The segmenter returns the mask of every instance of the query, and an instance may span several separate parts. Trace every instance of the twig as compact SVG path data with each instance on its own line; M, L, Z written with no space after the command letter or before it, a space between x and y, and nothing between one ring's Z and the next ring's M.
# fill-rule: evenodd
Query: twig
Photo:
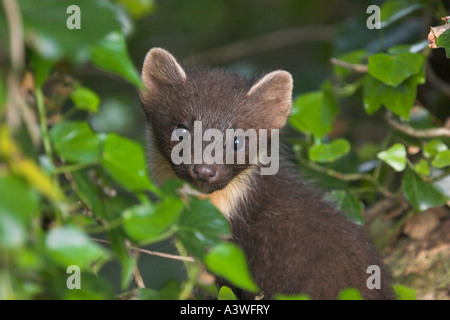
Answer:
M347 174L339 172L330 168L324 167L319 165L315 163L310 162L304 159L299 154L297 157L298 161L304 165L314 170L328 175L342 181L361 181L361 180L370 182L376 189L377 191L381 193L386 197L397 200L398 197L387 189L382 186L372 175L368 174L357 173Z
M339 66L344 68L349 69L355 72L360 73L367 73L368 71L368 67L367 65L359 64L353 64L334 58L330 58L330 63L332 63L334 65Z
M24 66L25 60L25 55L24 36L22 24L22 18L19 7L16 0L4 0L2 1L5 12L9 30L10 52L11 60L13 69L18 72L22 71Z
M48 130L47 121L47 116L45 107L44 102L44 96L41 88L36 88L36 98L38 110L40 126L41 128L44 147L45 152L49 159L52 163L54 166L53 159L53 151L51 143L50 135Z
M188 276L182 285L182 289L180 290L179 299L181 300L185 300L190 298L194 289L196 281L200 272L199 266L195 263L191 264L187 264L185 261L184 264ZM183 245L179 240L175 240L175 245L178 251L181 255L185 257L187 256L187 252Z
M175 255L165 253L157 252L139 248L129 245L125 245L125 247L133 249L146 254L157 256L174 260L192 262L194 262L194 259L192 257ZM92 238L90 239L93 241L97 241L95 242L110 244L111 242L107 240Z
M133 279L135 283L138 288L144 288L146 287L143 279L139 269L137 263L136 264L133 273ZM137 260L139 256L139 252L136 248L132 248L132 246L130 244L129 240L125 240L125 246L128 247L129 254L131 255Z
M387 112L385 117L388 123L395 129L410 136L417 138L425 138L446 137L450 137L450 129L444 128L445 127L438 128L418 130L414 128L407 124L400 123L395 120L391 112Z
M191 56L184 60L189 63L194 63L199 61L218 64L241 59L250 55L304 42L332 41L336 33L336 27L332 25L312 25L308 26L295 27L274 32L260 36L231 43Z
M9 127L15 130L20 126L20 122L19 111L23 120L29 131L32 142L36 146L40 144L40 136L35 115L30 109L25 100L21 91L20 79L25 65L25 53L24 36L22 20L22 16L16 0L3 0L2 2L8 26L10 49L11 71L7 77L7 90L8 94L7 109L6 115Z

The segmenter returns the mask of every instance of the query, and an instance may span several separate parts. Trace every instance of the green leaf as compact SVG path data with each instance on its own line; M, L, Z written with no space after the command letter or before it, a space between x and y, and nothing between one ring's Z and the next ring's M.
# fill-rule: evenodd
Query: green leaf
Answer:
M58 154L70 162L91 163L96 161L100 158L101 142L101 138L90 127L87 123L78 121L67 121L65 122L60 122L53 127L50 132L51 139Z
M447 58L450 58L450 28L443 33L436 39L436 45L445 49Z
M72 92L71 97L74 104L78 109L88 111L93 113L97 113L100 103L100 99L97 94L88 88L80 86L76 90Z
M92 210L95 218L106 219L104 220L110 221L111 219L106 211L105 205L101 198L102 191L93 183L89 179L85 172L81 171L79 172L73 172L72 175L75 184L74 188L76 192L80 198L88 208Z
M78 265L81 269L86 268L92 263L99 260L106 260L109 256L106 250L96 243L92 242L84 232L73 226L68 225L51 230L46 237L45 243L47 251L54 260L63 267L66 268L71 265Z
M363 214L364 208L364 204L360 201L354 196L348 192L343 190L334 190L328 194L329 199L334 202L335 202L339 209L345 213L351 220L360 225L364 224Z
M90 210L95 218L99 218L114 223L115 219L119 219L122 209L118 209L119 214L116 213L107 206L109 202L105 203L105 197L101 188L91 181L88 176L86 170L82 171L74 172L71 174L75 183L75 190L79 197ZM124 245L126 238L126 236L122 229L118 228L112 228L106 231L108 238L110 241L113 252L121 264L121 288L125 290L128 286L132 276L136 263L136 259L130 256Z
M414 166L414 170L418 173L424 176L428 176L430 173L430 171L428 163L425 159L422 159Z
M69 291L65 285L64 290L60 293L65 295L60 297L65 300L113 300L114 296L112 286L110 282L106 279L91 272L81 272L80 278L81 278L81 290L74 289ZM66 278L70 276L70 274L66 274Z
M402 285L393 285L393 288L397 297L398 297L398 300L415 300L417 299L416 294L416 290L412 289Z
M415 172L411 170L407 170L404 175L402 181L403 190L407 199L412 205L416 211L422 211L426 210L430 208L437 207L445 204L447 200L446 196L442 194L440 190L435 186L429 182L422 180Z
M233 292L230 288L226 286L222 286L220 289L218 297L218 300L237 300L237 299Z
M93 63L102 69L115 73L123 77L138 88L144 88L144 86L139 75L136 70L128 54L125 38L121 32L114 32L110 34L91 50L91 54Z
M392 55L381 53L373 55L369 57L368 70L370 75L382 82L388 85L395 87L411 76L419 72L424 62L424 55L407 52L403 52L396 55Z
M161 235L172 226L183 208L183 203L179 199L172 197L167 197L161 202L155 205L149 204L144 204L132 207L128 209L123 213L124 223L124 229L130 237L137 241L147 243L156 240L161 240Z
M190 197L190 201L181 215L177 223L177 237L192 255L199 258L203 258L207 250L221 242L221 238L226 237L230 235L230 229L228 223L224 217L210 201L206 200L201 200L194 197Z
M148 177L144 154L142 146L130 140L119 136L115 134L108 134L105 142L101 159L101 164L107 173L122 186L131 191L143 191L147 190L152 191L156 189L151 183Z
M358 290L354 288L348 288L341 291L338 298L340 300L363 300L363 298Z
M32 218L35 216L39 202L39 198L36 192L20 179L12 175L0 176L0 219L1 221L4 214L8 214L26 225L30 223Z
M30 60L33 70L35 85L36 87L41 88L47 79L53 66L53 62L49 60L47 60L41 57L37 53L32 51L30 54Z
M211 250L206 256L204 260L207 267L214 273L226 279L231 283L245 290L252 292L258 292L258 287L254 283L250 275L245 257L241 249L235 245L230 243L220 243Z
M339 111L336 101L330 92L324 90L322 91L316 91L300 95L295 101L293 107L293 112L289 120L291 125L296 129L307 134L312 134L318 138L322 138L327 133L331 131L333 127L333 122Z
M142 300L175 300L179 298L180 292L179 286L177 282L173 281L169 281L162 286L158 291L148 288L139 289L139 298Z
M96 0L84 1L59 0L58 1L50 0L19 0L19 4L21 8L27 37L29 39L28 43L38 51L41 57L48 60L57 60L66 57L75 62L81 62L88 59L90 47L95 44L113 31L121 29L121 25L116 16L113 5L107 1ZM74 13L67 13L67 8L75 3L80 9L80 13L81 29L69 29L67 26L67 21Z
M448 150L448 149L447 145L442 142L442 140L436 138L431 140L423 147L425 157L430 158L428 157L434 156L438 154L443 151Z
M363 100L365 109L368 114L373 114L383 105L394 113L406 119L409 119L411 110L414 104L417 92L417 86L421 78L419 75L415 75L399 85L395 88L391 86L387 85L368 75L367 75L365 79L363 88L364 92L364 96Z
M340 138L333 141L327 144L321 144L312 146L309 150L309 157L312 161L317 162L332 162L340 158L349 152L351 147L349 142L347 140Z
M450 150L446 150L437 154L435 158L432 162L432 165L437 168L442 168L450 165Z
M400 0L386 1L381 7L381 28L385 28L395 22L399 20L413 12L423 7L423 4Z
M404 170L406 166L406 149L404 145L399 143L397 143L388 149L377 154L377 157L381 160L385 162L392 167L395 171L400 172Z

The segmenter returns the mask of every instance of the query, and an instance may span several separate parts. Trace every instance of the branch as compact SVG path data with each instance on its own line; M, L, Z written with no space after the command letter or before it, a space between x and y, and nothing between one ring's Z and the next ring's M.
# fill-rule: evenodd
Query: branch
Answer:
M398 197L380 184L375 177L369 174L360 173L356 173L348 174L342 173L330 168L324 167L312 162L310 162L302 157L298 153L297 158L299 162L313 170L326 174L332 177L342 181L367 181L371 183L376 189L379 192L388 198L398 200Z
M353 64L334 58L330 58L330 63L332 63L334 65L339 66L344 68L349 69L355 72L360 73L367 73L368 71L368 67L367 65L359 64Z
M137 263L136 264L133 273L133 279L135 283L138 288L144 288L146 287L139 269ZM130 243L129 240L125 240L125 245L126 247L127 245L129 254L131 255L137 260L139 256L139 252L136 248L132 248L132 246L128 243Z
M410 136L417 138L425 138L446 137L450 137L450 129L444 128L445 127L438 128L418 130L414 128L407 124L400 123L395 120L391 112L387 112L385 117L388 123L395 129Z
M199 61L218 64L236 60L255 54L284 47L291 45L308 42L331 41L336 33L336 27L332 25L312 25L310 26L301 26L273 32L268 34L223 45L218 47L186 58L185 61L189 63L194 63Z
M22 71L24 66L25 60L25 55L24 36L22 24L22 18L19 6L15 0L4 0L2 1L5 12L9 30L10 51L10 55L13 69L18 72Z
M129 248L137 251L143 253L147 254L161 257L180 261L194 262L194 259L191 257L187 257L169 254L165 253L157 252L139 248L129 245L125 245L126 248ZM107 240L100 239L94 238L89 238L93 241L95 241L101 243L111 244L111 242Z

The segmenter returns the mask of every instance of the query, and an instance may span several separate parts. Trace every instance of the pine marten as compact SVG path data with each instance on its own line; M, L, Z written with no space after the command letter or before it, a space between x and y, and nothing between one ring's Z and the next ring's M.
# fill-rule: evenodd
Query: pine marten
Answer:
M143 65L142 78L147 89L140 92L143 109L149 124L149 164L153 180L159 184L170 178L177 177L189 183L200 192L206 195L227 219L231 227L233 241L242 248L246 256L252 277L266 299L271 299L276 294L306 294L315 299L336 299L342 290L350 287L358 289L365 299L395 299L390 278L377 251L369 242L362 229L348 219L330 203L323 199L323 193L315 190L300 177L294 165L280 151L278 171L274 174L261 174L261 161L251 163L248 150L245 151L246 163L208 163L204 160L188 163L175 164L171 156L173 148L184 138L192 136L196 125L200 124L201 129L215 128L223 132L225 145L226 129L267 129L275 131L284 126L291 112L293 80L289 72L277 70L258 78L252 79L225 71L182 65L166 49L154 48L148 52ZM370 275L367 268L373 265L380 267L381 288L369 289L366 283ZM254 299L256 294L235 290L240 299ZM172 136L175 131L182 132L178 140ZM234 144L246 144L235 137ZM273 143L271 134L266 140L269 145ZM209 143L203 141L202 149Z

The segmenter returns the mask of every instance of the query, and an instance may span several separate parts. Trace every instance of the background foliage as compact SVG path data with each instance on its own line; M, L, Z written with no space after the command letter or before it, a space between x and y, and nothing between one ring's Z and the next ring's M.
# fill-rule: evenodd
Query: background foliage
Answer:
M387 249L406 235L404 226L428 209L442 208L437 224L448 224L450 156L450 64L444 49L429 50L426 39L430 26L442 25L440 18L448 15L449 9L439 0L394 0L375 2L381 6L382 30L369 30L366 26L368 1L207 1L97 0L76 2L81 7L82 30L66 29L67 9L74 1L58 0L5 0L0 8L0 298L5 299L107 299L111 298L182 299L195 297L194 287L200 287L220 299L235 298L228 289L215 287L211 273L226 278L236 286L252 291L257 290L248 272L244 255L239 248L225 241L231 232L225 219L209 202L192 197L179 181L170 181L159 189L149 180L146 167L144 119L136 91L142 87L139 70L146 52L153 46L164 47L187 62L224 67L246 75L257 75L264 71L282 68L293 73L295 83L293 112L285 136L303 174L327 190L327 196L345 211L356 223L363 224L381 249ZM82 290L68 290L66 284L70 264L80 266L82 273ZM403 286L405 278L398 276L396 289L402 298L415 298L416 292ZM450 285L448 271L438 277L442 289ZM340 299L358 299L359 293L348 290L341 294ZM447 30L439 40L449 54Z

